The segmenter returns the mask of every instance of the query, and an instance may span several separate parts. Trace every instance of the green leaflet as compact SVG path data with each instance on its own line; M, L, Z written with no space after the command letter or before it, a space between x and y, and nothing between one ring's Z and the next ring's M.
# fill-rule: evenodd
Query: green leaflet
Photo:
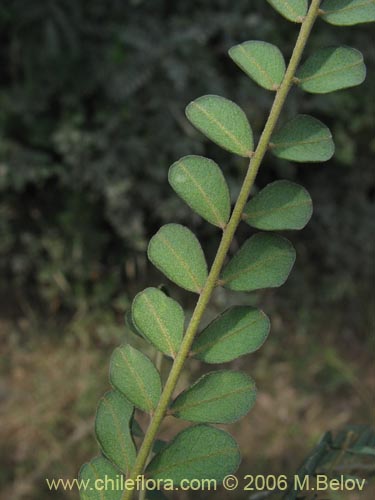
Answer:
M184 479L190 480L195 479L214 479L220 482L227 474L232 474L237 470L240 460L240 455L237 443L229 434L216 428L201 424L188 428L181 432L158 454L152 460L146 470L146 474L156 479L171 479L176 486Z
M270 145L271 150L274 155L280 158L298 162L320 162L329 160L334 155L334 145L330 130L321 122L315 118L307 115L297 115L278 130L272 137Z
M321 6L321 9L324 13L321 18L331 24L338 25L347 26L362 23L371 22L375 22L375 4L374 0L324 0Z
M220 423L232 423L244 416L254 404L256 396L256 390L254 382L247 374L241 372L229 371L218 371L204 375L194 384L188 389L180 394L171 405L171 411L176 417L195 422Z
M158 372L149 358L139 351L128 345L124 345L115 349L112 355L110 366L110 380L113 387L119 391L138 408L147 412L152 412L155 408L160 397L161 389L161 380Z
M307 0L267 0L282 16L289 20L293 22L302 22L302 18L307 14L308 4Z
M262 233L257 233L245 242L240 249L226 266L222 274L222 282L224 286L230 289L240 291L251 291L264 288L281 286L286 280L293 266L295 259L295 251L291 243L286 239L278 235Z
M308 92L322 94L331 92L342 89L359 85L365 80L366 74L366 67L363 61L363 57L362 53L355 49L347 47L330 47L320 49L310 56L302 65L296 75L299 87Z
M186 109L186 116L193 125L211 140L226 150L244 157L248 157L251 153L253 149L253 136L251 128L245 114L239 106L233 102L223 97L212 95L208 95L199 98L191 102Z
M271 90L277 90L283 79L285 72L285 60L280 50L272 44L260 41L249 41L232 47L229 51L229 55L234 62L251 78L262 87Z
M132 310L132 316L135 326L142 334L146 338L158 349L169 356L175 357L180 346L183 334L184 326L184 313L180 305L174 300L168 297L159 289L150 287L138 294L133 301Z
M209 222L219 227L224 228L229 219L230 213L230 197L228 187L222 172L215 162L205 157L190 155L182 158L171 166L168 177L169 182L178 195L194 210L205 219Z
M284 180L280 180L269 184L250 200L247 204L244 210L243 218L249 225L258 229L267 230L280 230L301 229L307 224L311 217L313 211L311 198L307 190L298 184Z
M133 405L117 391L106 392L99 403L96 416L95 427L96 436L104 454L110 460L125 474L131 469L134 464L136 453L135 446L130 433L130 421L132 417L134 409Z
M208 325L195 340L192 347L192 352L195 358L210 363L222 363L231 361L243 355L251 353L259 349L267 337L270 329L270 322L268 318L261 310L248 306L235 306L228 309Z
M135 418L133 417L131 421L131 432L133 436L138 437L142 437L143 439L144 433L141 427Z
M96 485L100 488L105 484L105 480L113 480L115 485L116 481L121 479L120 471L113 466L106 458L100 456L92 459L90 462L83 465L79 473L79 480L87 482L91 485L87 490L81 489L79 494L81 500L120 500L122 495L122 490L112 490L111 488L105 489L95 489L95 485L95 481L100 480Z
M184 289L198 293L200 293L205 283L207 276L207 264L201 247L195 235L187 228L178 224L168 224L161 227L157 233L151 238L148 248L148 256L151 262L171 280Z

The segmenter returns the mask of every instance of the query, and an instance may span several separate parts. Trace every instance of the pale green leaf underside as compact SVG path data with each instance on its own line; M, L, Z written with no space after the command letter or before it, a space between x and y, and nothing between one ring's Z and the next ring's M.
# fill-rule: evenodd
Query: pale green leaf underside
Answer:
M240 460L240 454L237 443L229 434L222 430L201 424L186 429L177 435L174 440L152 459L146 470L146 474L156 479L171 479L177 485L184 479L190 480L214 479L220 482L227 474L232 474L237 470Z
M133 301L132 310L132 317L135 325L144 337L150 341L155 347L164 353L174 358L178 351L183 336L184 324L184 313L180 305L174 300L168 297L159 289L150 287L138 294Z
M267 0L282 16L289 20L293 22L302 22L302 18L306 15L308 7L308 0Z
M133 413L134 407L122 394L117 391L112 391L105 394L99 403L96 415L95 426L96 436L104 454L112 462L125 474L130 471L134 464L136 453L135 446L130 433L130 421Z
M199 293L204 286L207 276L207 264L201 247L199 242L193 233L187 228L178 224L168 224L161 227L159 231L151 238L148 248L148 256L151 262L172 281L183 288L187 290Z
M212 364L228 362L246 354L252 353L261 347L268 335L270 330L270 322L268 318L261 310L248 306L235 306L228 309L209 324L194 341L192 348L192 352L195 358Z
M120 500L122 495L122 490L112 490L111 488L103 489L95 489L95 481L102 480L97 483L99 487L104 484L106 479L116 481L116 479L120 478L120 471L113 466L106 458L101 456L93 458L90 462L83 465L79 473L79 480L87 482L90 486L85 492L82 488L79 494L81 500Z
M230 197L228 187L222 172L215 162L205 157L192 155L183 157L171 166L168 177L169 182L178 195L194 210L206 220L214 225L223 228L229 220L230 212Z
M119 391L138 408L149 413L154 410L160 397L161 391L161 380L158 372L149 358L139 351L128 345L124 345L115 349L112 355L110 366L110 380L113 387Z
M347 47L327 47L319 50L313 54L305 61L297 72L296 76L299 81L298 85L304 90L308 92L322 94L359 85L365 80L366 74L366 67L363 61L363 57L362 53L355 49Z
M251 128L246 116L242 109L235 103L223 97L212 95L208 95L199 98L191 102L186 109L186 116L193 125L211 140L226 150L244 157L248 157L251 153L253 149L253 136Z
M302 229L307 224L311 217L312 213L312 201L310 196L306 189L295 183L284 180L280 180L269 184L248 202L244 210L243 219L251 226L263 230L295 230Z
M232 423L244 416L254 404L256 396L256 390L254 382L247 374L241 372L229 371L218 371L204 375L194 384L188 389L179 395L171 406L171 410L176 417L194 422L219 423Z
M258 41L248 41L233 47L229 51L229 55L234 62L251 78L260 86L269 90L277 90L283 79L285 72L285 61L283 56L278 47L266 42Z
M325 0L321 6L321 10L325 13L321 16L325 21L331 24L336 25L346 26L375 21L375 0Z
M330 130L321 122L315 118L307 115L297 115L278 130L272 137L270 146L273 154L280 158L298 162L320 162L329 160L333 156L335 148Z
M224 269L222 275L222 282L224 286L230 289L240 291L251 291L264 288L281 286L286 280L293 266L295 259L295 251L291 243L286 239L277 235L262 233L257 233L245 242L238 252L234 256Z

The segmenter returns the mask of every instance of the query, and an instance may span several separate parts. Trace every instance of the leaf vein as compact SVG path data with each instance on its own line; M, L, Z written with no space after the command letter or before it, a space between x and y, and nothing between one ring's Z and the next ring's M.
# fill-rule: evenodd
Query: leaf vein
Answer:
M237 146L239 146L243 153L246 151L246 155L250 153L250 152L246 150L245 146L241 143L236 136L232 133L218 120L207 111L204 107L200 106L197 102L193 102L193 103L208 119L210 121L216 125L219 129L223 131L225 135L231 139Z
M350 69L363 64L363 60L360 60L360 61L353 63L352 64L333 69L329 71L322 72L316 73L313 75L309 77L303 78L300 79L300 83L304 83L308 81L315 80L319 79L331 74L340 73L344 70Z
M240 393L248 391L248 389L250 389L254 388L253 384L248 384L248 385L235 390L231 390L231 391L220 395L192 403L183 405L179 407L178 405L174 408L172 408L172 410L176 410L178 412L184 411L184 410L196 407L201 405L208 404L215 401L227 398L234 394L240 394Z
M126 354L121 350L120 351L121 355L126 365L136 381L140 391L143 395L147 402L149 406L149 408L150 412L153 408L153 404L151 399L144 385L142 380L139 376L138 374L133 368L130 361L128 359Z
M249 328L255 324L260 322L264 319L262 318L256 318L258 319L252 321L241 327L230 331L230 332L225 335L221 336L219 340L216 340L206 343L201 347L193 352L193 355L196 355L209 348L216 344L223 342L229 338ZM199 341L199 336L198 339Z
M232 281L242 275L259 268L263 266L267 263L271 263L278 259L279 258L285 256L289 256L289 253L285 252L280 252L276 256L272 256L264 258L262 261L251 265L236 273L230 276L223 280L225 284Z
M127 454L126 446L123 439L121 439L124 435L124 431L121 427L119 420L116 414L113 409L112 405L107 402L105 398L102 399L102 400L104 404L110 412L116 428L117 430L117 435L123 452L126 465L126 473L129 469L129 458Z
M244 213L244 219L249 219L266 214L269 214L275 212L287 210L298 207L311 205L311 201L301 201L301 202L290 204L285 205L281 207L278 207L261 210L253 210L248 213Z
M242 46L244 45L240 45L241 49L250 60L257 68L264 77L268 80L271 85L271 86L276 85L276 82L274 82L271 75L267 72L265 68L261 66L255 58L251 56L251 54Z
M196 291L199 293L201 289L201 286L198 279L191 269L189 265L173 247L167 238L164 237L159 235L160 238L165 244L171 252L182 265L190 276L196 287Z
M160 330L168 346L170 354L175 358L176 352L171 342L170 335L167 328L165 324L159 316L153 305L150 300L149 300L145 294L140 295L144 300L146 302L146 306L149 309L156 320L160 328Z

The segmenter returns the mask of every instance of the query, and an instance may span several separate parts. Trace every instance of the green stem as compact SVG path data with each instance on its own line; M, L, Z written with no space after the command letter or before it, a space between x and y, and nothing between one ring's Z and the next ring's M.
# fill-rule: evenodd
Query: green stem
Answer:
M188 356L203 315L206 309L218 279L236 230L241 220L243 211L262 161L267 151L271 137L290 89L293 84L293 79L312 28L317 17L321 0L312 0L308 13L304 20L291 58L283 80L276 94L269 116L255 152L251 159L248 170L230 219L223 233L219 247L204 287L200 295L184 337L179 351L174 361L156 409L146 433L134 466L129 478L135 480L143 471L159 428L168 408L169 403L182 371L184 363ZM130 490L124 492L121 500L131 500L134 492Z

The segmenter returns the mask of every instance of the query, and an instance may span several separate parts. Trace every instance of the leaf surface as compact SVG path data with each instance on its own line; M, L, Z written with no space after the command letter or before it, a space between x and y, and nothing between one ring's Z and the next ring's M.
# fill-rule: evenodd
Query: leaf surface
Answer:
M307 224L311 217L313 211L311 198L307 190L303 187L295 183L284 180L280 180L269 184L250 200L247 204L244 210L243 218L249 225L258 229L267 230L294 230L301 229Z
M171 185L178 195L194 210L207 221L219 227L223 228L229 220L230 212L230 199L228 187L222 172L215 162L207 158L191 155L182 158L171 166L168 178Z
M224 286L230 289L240 291L251 291L264 288L281 286L286 280L293 266L295 259L295 250L288 240L278 235L262 233L257 233L245 242L241 248L223 270L222 279Z
M267 0L282 16L289 20L293 22L302 22L302 18L307 14L308 4L307 0Z
M135 297L132 307L132 317L136 327L146 339L147 339L158 349L172 358L176 356L182 340L184 327L184 313L180 305L174 300L168 297L160 290L156 288L150 287L141 292Z
M246 373L231 371L218 371L204 375L194 384L188 389L180 394L171 405L171 410L176 417L195 422L220 423L232 423L244 416L254 404L256 396L256 391L254 382Z
M366 67L364 63L362 53L355 49L347 47L329 47L318 50L305 61L297 72L296 76L299 81L298 85L304 90L311 93L323 94L359 85L365 80L366 74Z
M229 55L234 62L251 78L260 86L269 90L277 90L283 79L285 72L285 60L280 50L272 44L260 41L249 41L232 47L229 51Z
M331 24L345 26L353 25L361 23L374 22L375 20L375 4L374 0L324 0L321 6L321 9L324 13L321 18Z
M261 347L268 335L270 328L270 322L268 318L261 310L248 306L235 306L228 309L209 324L194 341L192 349L195 358L210 363L222 363L231 361L243 355L251 353Z
M192 124L205 135L214 142L226 150L244 157L248 157L253 149L253 136L251 128L246 116L242 109L235 103L220 96L208 95L199 98L193 101L187 106L186 111L187 117Z
M106 458L101 456L93 458L90 462L83 465L79 473L79 480L86 482L89 486L85 491L82 487L79 494L81 500L120 500L123 492L120 490L112 490L111 488L105 489L101 489L101 485L104 485L106 480L113 480L115 485L116 479L120 479L120 471L113 466ZM100 484L99 488L95 488L95 484Z
M299 162L320 162L329 160L334 155L334 145L330 130L321 122L315 118L308 115L297 115L278 130L272 137L270 146L273 154L278 157L284 159Z
M231 474L237 470L240 460L240 455L237 443L229 434L222 430L201 424L186 429L178 434L173 441L164 448L160 453L155 456L147 467L146 474L156 479L171 479L176 486L183 480L200 479L214 479L220 482L226 475Z
M125 474L133 467L136 455L135 446L130 433L130 423L134 409L133 405L118 391L112 391L105 394L99 403L96 415L95 426L96 437L106 457L112 462Z
M199 293L204 286L207 276L207 264L201 247L195 235L187 228L178 224L168 224L161 227L159 231L151 238L148 248L148 256L151 262L172 281L183 288L187 290Z
M110 366L110 380L113 387L119 391L138 408L149 413L154 410L160 397L161 391L161 382L159 374L152 362L142 353L129 345L124 345L115 349L112 355Z

